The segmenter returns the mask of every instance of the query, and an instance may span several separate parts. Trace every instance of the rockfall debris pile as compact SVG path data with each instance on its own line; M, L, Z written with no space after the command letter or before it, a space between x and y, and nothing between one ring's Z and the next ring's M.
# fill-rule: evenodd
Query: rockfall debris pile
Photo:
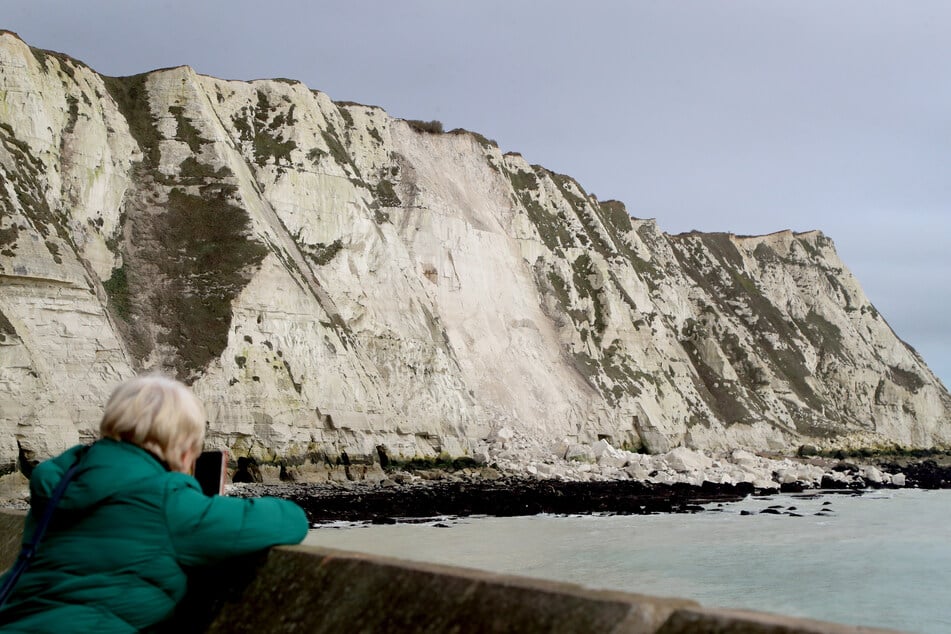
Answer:
M811 455L793 457L766 457L738 449L718 456L681 446L663 454L647 455L615 448L603 439L587 445L564 441L546 449L510 429L502 429L489 439L477 459L455 469L415 468L365 469L361 480L346 479L347 470L329 471L326 478L270 483L239 484L229 487L229 494L245 496L267 494L294 499L306 509L312 522L365 521L384 523L442 516L604 513L637 514L702 511L706 505L736 501L746 496L815 491L860 491L868 488L899 487L945 488L951 485L951 467L932 460L881 458L857 461ZM802 447L800 454L815 454L814 448Z

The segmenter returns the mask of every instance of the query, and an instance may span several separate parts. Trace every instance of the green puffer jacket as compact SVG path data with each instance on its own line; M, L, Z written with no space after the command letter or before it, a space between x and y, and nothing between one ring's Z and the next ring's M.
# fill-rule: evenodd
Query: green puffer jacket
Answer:
M182 568L206 565L275 545L298 543L305 537L309 525L301 508L291 502L274 498L244 499L204 495L197 481L189 475L169 471L152 454L130 443L102 439L90 447L59 505L31 567L24 573L7 605L0 612L0 632L94 632L98 634L139 631L168 617L186 592L186 575ZM76 447L35 467L30 483L33 509L27 519L24 540L33 534L34 522L65 472L73 463L82 447Z

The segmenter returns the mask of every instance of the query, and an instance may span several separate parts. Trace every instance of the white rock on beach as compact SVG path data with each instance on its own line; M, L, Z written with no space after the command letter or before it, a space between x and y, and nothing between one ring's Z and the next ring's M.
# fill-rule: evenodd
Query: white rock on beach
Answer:
M588 462L595 462L595 456L591 446L583 444L575 444L570 446L566 452L565 459L569 461Z
M763 459L743 449L735 449L730 455L731 460L734 464L745 467L757 467L761 465Z
M634 480L666 484L683 483L699 486L706 481L718 484L751 483L756 489L776 489L784 485L798 483L805 487L818 487L825 476L843 486L854 483L855 477L846 471L827 471L820 465L788 458L779 459L763 457L741 449L711 456L707 452L680 446L664 454L650 455L619 450L603 439L590 443L571 443L566 438L549 449L520 436L517 431L504 446L497 443L490 445L487 462L495 461L506 472L537 477L579 481ZM859 466L858 475L871 483L904 486L907 479L902 474L888 475L874 465Z
M879 469L871 465L869 465L864 467L861 471L862 476L867 480L873 483L880 484L884 483L884 474Z
M556 457L563 460L566 459L566 455L572 444L568 439L561 439L552 444L551 449L551 453Z
M630 464L624 469L631 479L642 481L647 480L650 471L640 464Z
M627 465L630 461L628 457L628 453L617 449L612 446L604 440L600 440L592 445L593 453L599 465L606 469L620 469Z
M514 430L508 427L502 427L492 433L489 437L490 442L499 443L503 443L512 440L515 435Z
M684 447L678 447L665 454L664 457L669 467L679 472L696 472L703 471L712 467L713 460L701 452Z
M789 484L797 482L799 479L796 473L787 469L781 469L775 473L777 479L780 484Z
M780 486L780 484L771 479L760 477L755 479L754 479L752 483L755 488L760 489L778 489Z

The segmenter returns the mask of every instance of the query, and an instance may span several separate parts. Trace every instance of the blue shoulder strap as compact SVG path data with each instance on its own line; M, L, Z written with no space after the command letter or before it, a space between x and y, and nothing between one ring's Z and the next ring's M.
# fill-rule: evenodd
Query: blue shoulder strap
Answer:
M54 490L45 508L42 516L35 528L32 538L29 543L23 545L16 562L0 588L0 606L4 605L10 596L16 584L23 572L28 568L51 521L54 510L60 501L68 485L79 467L80 461L86 450L82 448L74 464L68 469Z

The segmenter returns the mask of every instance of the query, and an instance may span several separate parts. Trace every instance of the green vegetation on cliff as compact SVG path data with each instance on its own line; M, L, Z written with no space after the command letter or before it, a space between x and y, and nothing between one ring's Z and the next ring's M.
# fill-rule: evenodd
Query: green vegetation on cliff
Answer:
M44 244L56 263L62 263L60 249L52 238L56 237L71 248L75 246L62 211L51 207L44 192L46 167L42 159L34 156L28 144L17 138L11 126L6 123L0 123L0 143L4 152L12 158L10 169L0 166L0 185L6 180L14 193L20 211L44 240ZM28 228L18 225L15 220L17 208L7 196L0 196L0 211L9 224L0 230L0 252L6 256L13 256L19 232Z
M156 169L159 161L159 142L160 138L151 112L146 85L148 78L148 73L125 77L103 77L104 84L128 124L130 132L144 154L143 163L150 170Z
M131 314L131 305L130 292L127 275L124 266L113 269L111 277L102 283L113 309L118 316L123 319L128 319Z
M266 247L250 237L250 218L235 196L236 186L228 182L234 175L226 166L214 169L200 162L196 156L187 156L179 166L179 174L170 176L158 171L161 137L151 112L146 75L103 79L143 152L143 159L136 172L135 186L148 196L128 197L123 217L133 221L130 239L134 249L124 242L119 245L124 263L104 284L117 317L127 321L136 316L135 326L128 329L131 350L141 359L148 355L152 348L151 329L140 324L155 324L160 333L154 343L169 344L176 352L173 363L180 378L193 378L225 349L231 318L231 304L267 253ZM173 106L168 110L176 120L176 139L184 142L196 153L208 142L186 115L184 106ZM259 142L271 149L266 140Z
M563 253L563 247L575 246L576 239L568 229L566 219L563 214L552 215L538 202L540 183L536 173L525 171L506 171L518 201L526 211L546 247L554 253Z
M284 126L295 123L293 105L285 112L279 112L276 106L272 106L266 92L258 89L256 106L242 108L239 115L233 118L232 122L239 135L240 141L250 143L257 165L263 167L271 160L278 166L291 164L291 151L297 148L296 142L290 139L281 140L280 135Z
M795 342L805 338L798 326L793 322L762 294L756 283L745 270L743 258L729 234L720 233L704 234L695 233L674 237L672 243L682 270L703 289L725 314L734 314L742 304L755 319L749 318L745 324L756 338L756 346L777 375L785 378L794 392L812 408L821 410L824 404L810 384L811 373L807 366L805 358ZM738 386L738 397L747 400L758 398L745 386ZM700 374L707 372L694 354L691 358ZM778 337L778 343L774 342L773 337Z
M171 284L153 297L153 309L156 315L162 315L166 334L160 339L180 352L179 373L186 376L199 371L211 360L218 357L226 345L231 318L231 302L244 287L268 251L263 244L248 239L249 219L245 210L231 202L232 189L226 186L210 185L202 188L200 195L189 194L179 187L169 191L167 214L156 229L166 257L159 260L160 267Z

